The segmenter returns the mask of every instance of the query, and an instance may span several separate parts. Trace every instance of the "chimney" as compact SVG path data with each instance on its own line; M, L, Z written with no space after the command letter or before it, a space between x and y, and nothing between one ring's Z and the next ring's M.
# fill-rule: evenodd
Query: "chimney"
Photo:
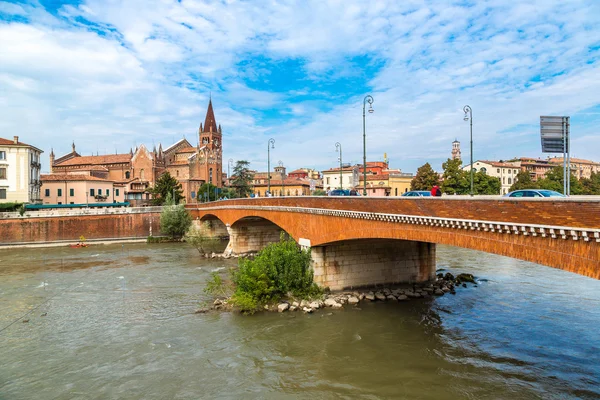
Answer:
M18 136L14 136L13 138L14 144L18 144L18 140L19 138Z

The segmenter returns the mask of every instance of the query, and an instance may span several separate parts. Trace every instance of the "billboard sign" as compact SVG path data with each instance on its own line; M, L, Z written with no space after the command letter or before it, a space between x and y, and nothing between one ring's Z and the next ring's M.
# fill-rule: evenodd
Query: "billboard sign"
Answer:
M563 116L540 116L540 130L541 136L542 152L547 153L564 153L568 152L569 143L568 142L567 127L569 123L569 117Z

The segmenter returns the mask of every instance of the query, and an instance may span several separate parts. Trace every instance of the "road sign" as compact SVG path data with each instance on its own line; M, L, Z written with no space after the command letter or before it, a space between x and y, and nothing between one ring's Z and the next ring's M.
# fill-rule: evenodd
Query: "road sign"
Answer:
M542 152L549 153L567 153L569 148L569 143L567 131L569 122L569 117L549 116L540 116L540 130L541 136Z

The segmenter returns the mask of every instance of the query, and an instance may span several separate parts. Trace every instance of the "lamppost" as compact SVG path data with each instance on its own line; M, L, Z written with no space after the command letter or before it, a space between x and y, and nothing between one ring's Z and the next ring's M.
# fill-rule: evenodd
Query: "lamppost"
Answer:
M228 177L229 185L227 186L231 186L231 178L230 171L231 167L233 164L233 160L231 157L228 161Z
M340 189L343 189L342 180L342 147L341 143L337 142L335 144L336 148L336 152L339 151L340 155L339 154L340 170Z
M363 195L367 197L367 192L366 185L367 187L366 170L367 166L366 161L366 115L365 110L366 112L366 105L368 101L369 107L368 113L373 113L374 111L372 107L372 104L374 100L371 95L366 95L363 101L363 177L364 181L363 190Z
M267 173L268 177L268 192L270 195L270 149L273 148L274 150L274 146L275 140L272 138L271 137L268 141L267 150L268 148L268 169Z
M465 113L464 117L464 121L470 121L470 196L474 196L474 186L473 181L474 183L473 164L473 124L472 109L469 105L465 105L463 109L464 113Z

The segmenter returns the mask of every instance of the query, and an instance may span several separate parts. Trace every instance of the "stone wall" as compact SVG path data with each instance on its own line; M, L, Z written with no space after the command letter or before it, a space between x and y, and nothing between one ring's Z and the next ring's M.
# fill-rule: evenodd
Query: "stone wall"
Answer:
M86 239L114 239L118 238L147 237L151 232L155 236L160 235L160 213L156 212L147 213L99 215L62 216L58 217L10 219L0 220L0 244L10 244L59 241L64 240L78 240L82 234Z
M207 218L202 220L198 219L193 221L193 226L198 229L201 234L208 237L215 238L224 238L230 236L226 226L217 218Z
M312 247L311 252L315 283L323 287L328 287L333 290L353 289L358 287L404 283L422 282L432 279L435 275L435 244L430 243L396 240L372 239L374 240L349 240L329 245Z

